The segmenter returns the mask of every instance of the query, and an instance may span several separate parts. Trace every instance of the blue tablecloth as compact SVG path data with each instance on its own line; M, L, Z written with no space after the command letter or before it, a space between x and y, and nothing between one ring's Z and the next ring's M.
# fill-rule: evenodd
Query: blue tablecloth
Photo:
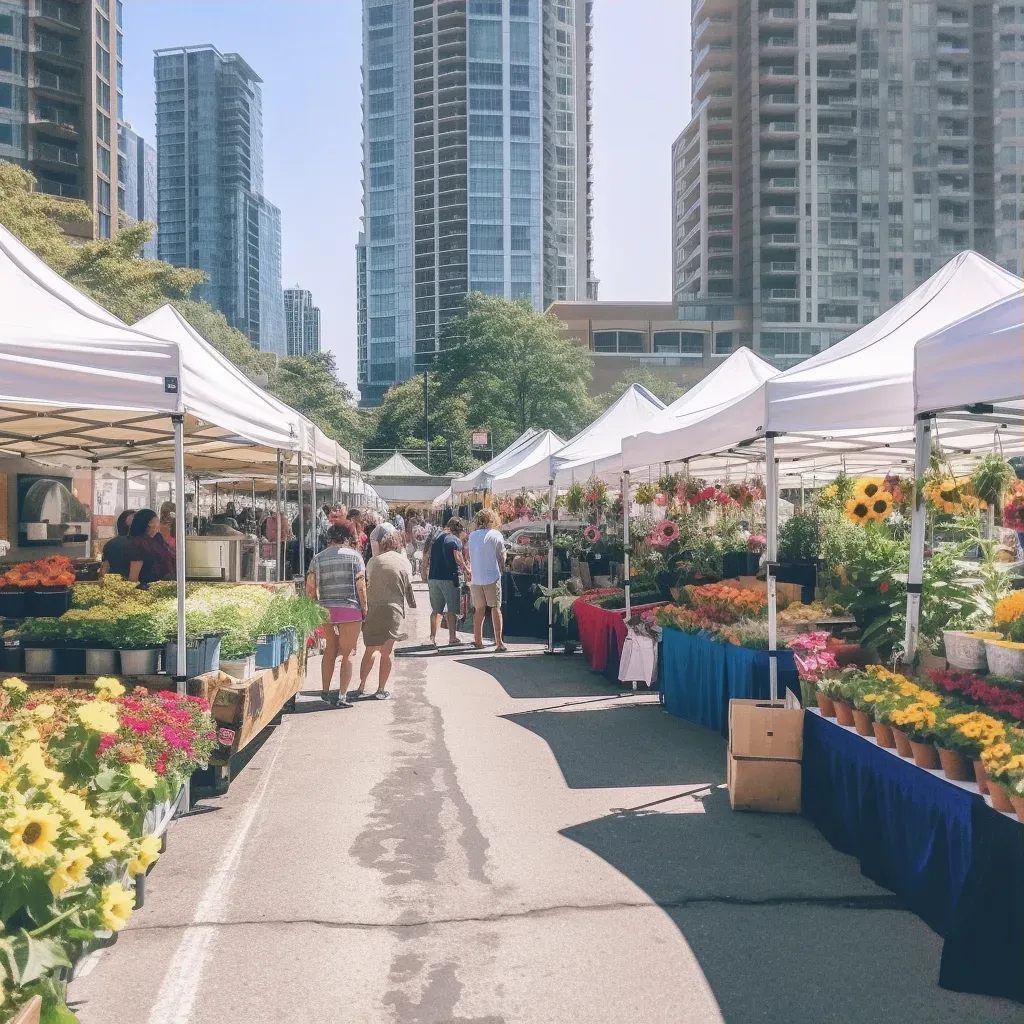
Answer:
M949 989L993 995L1024 1001L1024 825L991 809L979 794L956 786L813 713L805 714L803 762L803 812L835 847L859 859L863 874L894 892L944 939L939 984Z
M731 699L768 699L770 695L769 656L767 651L757 651L722 643L700 634L694 635L667 627L663 630L661 683L666 711L727 735L728 727L728 704ZM792 652L781 650L778 654L778 693L781 698L789 687L799 694L800 690Z

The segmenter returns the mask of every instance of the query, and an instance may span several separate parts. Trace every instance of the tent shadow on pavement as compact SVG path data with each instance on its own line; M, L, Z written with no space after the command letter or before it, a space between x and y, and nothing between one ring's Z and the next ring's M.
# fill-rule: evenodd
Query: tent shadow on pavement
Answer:
M505 691L509 698L542 700L546 699L597 696L615 697L623 691L584 669L583 660L563 655L546 656L538 652L530 652L524 656L508 655L489 655L482 652L474 657L467 658L462 664L476 668L493 678Z
M503 716L546 741L570 788L674 787L663 797L638 804L624 792L620 811L561 830L560 834L596 854L628 878L671 918L701 966L728 1024L781 1020L791 1024L869 1024L926 1020L936 1024L983 1019L994 1024L1020 1020L1020 1007L1010 1002L944 991L937 984L942 940L913 914L902 909L897 897L861 875L856 861L834 850L809 822L798 816L732 812L725 787L725 742L716 734L663 713L658 704L607 708L600 705Z

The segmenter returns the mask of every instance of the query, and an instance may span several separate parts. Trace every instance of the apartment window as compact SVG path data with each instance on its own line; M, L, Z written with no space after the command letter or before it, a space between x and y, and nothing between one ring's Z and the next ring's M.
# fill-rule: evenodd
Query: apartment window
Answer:
M510 134L510 138L530 138L531 130L531 121L529 117L513 116L509 118Z
M10 14L0 14L0 35L14 36L14 17Z
M377 215L369 218L371 238L380 240L391 239L395 237L395 215Z
M477 251L501 251L504 247L504 230L502 224L481 224L473 223L470 227L470 248Z
M104 82L98 77L96 82L97 88L97 101L99 106L106 111L110 110L110 86Z
M111 208L111 196L110 183L103 179L97 179L97 202L99 207L103 210L109 211Z
M98 234L100 238L111 238L111 218L109 214L105 213L100 213L98 217Z
M370 330L371 336L375 338L390 337L395 337L395 331L396 319L394 316L370 317Z
M490 114L471 114L469 120L469 129L472 136L487 138L501 138L503 134L502 116Z
M593 336L594 342L594 351L604 353L642 353L644 349L644 333L636 331L596 331Z
M653 352L658 353L670 353L701 357L703 355L704 335L697 332L673 331L656 331L653 336Z
M503 71L501 63L488 63L474 62L469 65L469 83L475 85L501 86L503 82Z
M514 22L509 25L510 37L510 61L517 63L529 63L531 55L531 27L528 23Z
M530 251L532 239L530 226L514 225L511 228L511 248L513 252L518 251Z
M510 171L510 187L512 196L529 196L533 194L533 173L529 170L522 170L516 169Z
M509 12L511 17L530 18L530 4L529 0L510 0L510 10Z
M501 223L503 219L503 202L501 198L481 197L474 196L471 200L471 211L474 221L478 220Z
M111 168L111 151L101 144L97 144L97 170L101 173L109 176Z
M503 98L500 90L492 89L470 88L470 108L475 111L503 111Z
M394 140L370 142L370 163L382 163L389 162L394 160Z
M393 67L385 67L373 69L369 71L369 86L370 90L380 90L393 88L394 82L394 71Z
M470 14L501 18L502 13L502 4L501 0L470 0Z
M96 134L98 139L110 145L110 119L97 110L96 119Z
M394 93L390 92L371 93L369 97L369 111L370 115L389 113L393 111L394 107Z
M522 282L512 282L511 287L511 299L515 301L532 299L532 284L526 280Z
M11 72L15 70L14 65L14 51L11 47L5 46L0 46L0 71L4 71Z
M0 145L12 146L15 145L15 127L13 123L9 121L4 121L0 120Z
M110 76L110 53L100 45L97 41L96 46L96 68L97 72L109 80Z
M524 88L529 89L531 86L530 66L526 65L511 63L509 69L509 76L511 88Z
M502 27L500 23L488 21L471 21L469 25L469 58L490 61L502 61Z
M96 26L96 37L105 44L109 46L109 20L97 11L95 18Z
M513 256L511 260L512 280L530 280L533 272L533 264L532 257L528 256Z
M382 4L382 5L370 8L368 14L369 26L374 27L391 24L393 20L393 4Z
M512 90L510 93L510 110L513 112L530 113L531 109L531 95L528 91L518 90Z

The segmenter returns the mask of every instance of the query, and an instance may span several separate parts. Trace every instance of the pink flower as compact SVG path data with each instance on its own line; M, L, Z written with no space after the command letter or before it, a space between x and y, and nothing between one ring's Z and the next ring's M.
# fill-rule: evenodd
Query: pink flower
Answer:
M601 535L599 530L595 526L591 525L584 530L584 537L587 542L591 544L597 543L600 539Z
M116 743L117 739L116 735L110 734L105 734L100 739L97 751L98 755L102 755Z
M668 500L667 496L663 493L658 492L655 498L655 504L661 507L666 507L668 504Z
M656 547L666 547L678 538L680 531L676 523L668 519L663 519L654 526L651 533L648 538L648 542Z

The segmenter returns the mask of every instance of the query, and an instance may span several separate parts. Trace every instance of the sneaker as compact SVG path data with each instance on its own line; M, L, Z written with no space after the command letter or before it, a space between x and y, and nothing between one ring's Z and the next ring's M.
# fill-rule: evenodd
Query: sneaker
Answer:
M336 690L322 691L321 698L324 702L333 706L337 706L341 697L340 691Z

